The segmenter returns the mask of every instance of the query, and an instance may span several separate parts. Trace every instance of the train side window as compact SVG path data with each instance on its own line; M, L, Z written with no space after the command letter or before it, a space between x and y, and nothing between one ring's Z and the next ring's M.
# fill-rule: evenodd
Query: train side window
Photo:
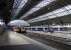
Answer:
M54 31L58 31L58 28L54 28L53 27Z
M42 31L47 32L48 30L48 28L44 28L44 30Z
M35 28L33 28L31 29L35 31Z
M38 28L38 31L43 31L43 28Z
M46 31L48 28L45 28Z

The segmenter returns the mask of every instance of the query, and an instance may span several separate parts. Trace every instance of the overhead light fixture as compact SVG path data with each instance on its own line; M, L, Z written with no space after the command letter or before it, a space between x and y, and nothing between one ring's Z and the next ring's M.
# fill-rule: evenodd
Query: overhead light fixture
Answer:
M36 18L28 20L28 22L36 22L48 19L50 19L63 16L71 14L71 5L67 5L67 6L61 8L53 11L49 13L47 13L43 15L39 16Z
M17 15L22 8L27 2L29 0L21 0L21 2L22 3L15 3L20 5L16 8L18 9L15 9L15 17ZM16 6L15 4L14 8ZM19 0L19 1L20 1L20 0Z
M43 7L48 5L52 2L56 0L44 0L42 1L38 4L35 6L33 6L35 7L30 10L24 15L19 19L21 19L35 12L36 11L37 11Z

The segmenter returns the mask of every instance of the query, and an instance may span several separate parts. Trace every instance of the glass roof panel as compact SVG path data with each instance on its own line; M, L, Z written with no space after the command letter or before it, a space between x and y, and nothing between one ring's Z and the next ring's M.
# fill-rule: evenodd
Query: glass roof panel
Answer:
M22 1L19 6L18 8L22 8L27 2L29 0L22 0Z
M26 3L28 0L16 0L14 1L13 12L13 16L16 16L22 8Z
M63 8L58 9L52 12L52 13L56 14L54 13L59 13L67 10L63 7Z
M69 10L68 11L71 15L71 10Z
M18 8L18 7L20 4L22 0L14 0L13 8L15 9Z
M65 7L67 10L71 9L71 5L69 5Z
M39 16L36 18L29 20L28 19L29 22L34 21L32 22L40 21L53 18L59 17L71 14L71 5L67 5L67 6L57 9L53 11L40 16ZM55 15L54 16L54 14L55 14Z
M66 11L59 13L55 14L59 17L60 16L63 16L71 14L71 11L69 10L67 11Z
M56 0L44 0L42 1L29 11L22 17L24 17L29 16L27 15L31 14L36 11L45 6L50 4L52 2Z

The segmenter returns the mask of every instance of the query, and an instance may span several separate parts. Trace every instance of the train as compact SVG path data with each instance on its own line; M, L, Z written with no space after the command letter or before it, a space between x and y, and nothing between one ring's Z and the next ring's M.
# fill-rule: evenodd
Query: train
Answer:
M26 33L26 29L23 27L19 27L13 26L12 29L12 31L20 33L24 33L25 34Z
M67 31L71 30L71 27L63 26L55 25L57 26L38 26L26 27L26 30L37 31L50 32L58 32Z
M20 33L24 33L25 34L26 33L26 29L23 27L28 26L29 26L31 25L27 22L23 20L13 20L11 21L7 24L7 25L11 27L12 31L14 31Z
M52 32L50 33L55 32L60 32L67 31L71 31L71 27L63 26L55 25L57 26L48 26L50 27L46 26L37 26L25 27L15 27L17 26L13 27L12 26L12 30L19 33L26 33L27 31L28 30L33 31L37 31L48 32Z

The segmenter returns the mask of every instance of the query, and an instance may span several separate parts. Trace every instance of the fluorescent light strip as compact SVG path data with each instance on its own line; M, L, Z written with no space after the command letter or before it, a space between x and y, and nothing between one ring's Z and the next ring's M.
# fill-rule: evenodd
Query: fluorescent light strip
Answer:
M66 10L63 6L63 8L58 9L49 13L47 13L43 15L36 18L34 19L44 18L44 17L49 16L53 14L65 11ZM35 20L33 19L31 19L31 20Z
M27 2L29 0L22 0L22 1L19 6L18 8L22 8Z
M71 13L68 13L67 11L65 11L61 13L58 13L56 15L51 15L51 16L43 17L43 18L36 19L31 21L31 22L37 22L38 21L46 20L46 19L52 19L52 18L60 17L65 15L71 14ZM41 19L39 20L39 19ZM29 22L30 22L30 21Z
M49 16L55 13L52 13L57 11L55 9L55 11L48 13L45 14L36 18L29 20L30 21L36 20ZM66 9L61 8L64 9L61 11L65 11ZM59 9L58 14L59 12L59 11L62 9Z
M32 20L31 23L34 22L42 21L45 20L54 18L59 17L70 14L67 12L62 12L64 13L59 14L61 13L58 14L49 16L50 17L39 18L41 20L35 19L37 20ZM31 22L29 21L28 21L29 23ZM62 14L62 15L61 16L61 14ZM56 15L57 15L57 16L56 17Z
M50 4L52 2L56 0L44 0L42 1L37 5L33 8L20 18L21 19L22 19L30 14L31 14L36 11L45 6Z
M27 2L29 0L22 0L22 1L17 9L15 13L15 17L17 15L22 8Z
M56 17L64 16L64 15L68 15L71 14L71 10L68 10L68 9L71 9L71 5L69 5L64 7L56 10L49 13L47 13L43 15L36 18L30 20L28 20L28 22L37 22L37 21L42 21L42 20L51 19L51 18L56 18ZM69 8L68 7L69 7ZM68 8L68 9L67 9ZM55 15L54 15L55 14Z
M14 0L13 8L18 8L18 7L22 0Z
M69 14L68 11L67 11L60 13L55 14L57 15L52 15L47 17L36 19L31 21L31 22L36 22L48 19L56 18L57 17L61 17L62 16L71 14L71 10L69 10L70 12ZM39 21L39 19L40 19L40 20ZM29 21L29 22L30 22L30 21Z

